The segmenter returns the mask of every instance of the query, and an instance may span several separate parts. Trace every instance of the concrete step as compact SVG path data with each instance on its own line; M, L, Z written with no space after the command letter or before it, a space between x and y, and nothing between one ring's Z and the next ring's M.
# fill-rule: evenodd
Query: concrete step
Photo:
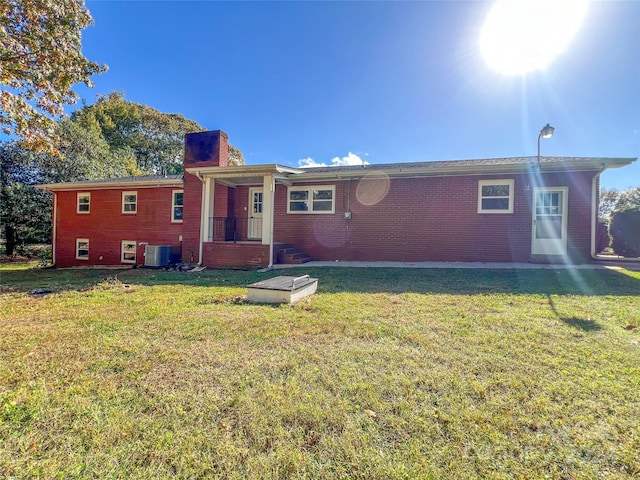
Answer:
M305 263L312 260L306 253L299 249L290 245L286 245L281 248L278 248L277 253L278 262L284 264L300 264Z
M285 263L292 264L301 264L306 263L313 260L311 259L313 258L306 256L304 257L298 258L287 262Z

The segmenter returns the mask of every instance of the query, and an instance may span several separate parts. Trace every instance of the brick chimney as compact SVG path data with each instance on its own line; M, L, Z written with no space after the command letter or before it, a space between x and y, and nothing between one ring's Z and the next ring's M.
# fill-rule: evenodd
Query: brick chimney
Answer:
M228 166L228 135L224 132L220 130L214 130L203 132L185 134L184 168L194 167L217 166Z
M201 261L199 254L201 227L202 193L203 188L201 180L196 176L187 172L188 168L228 166L228 135L220 130L185 134L184 167L184 188L183 199L184 203L182 257L184 261Z

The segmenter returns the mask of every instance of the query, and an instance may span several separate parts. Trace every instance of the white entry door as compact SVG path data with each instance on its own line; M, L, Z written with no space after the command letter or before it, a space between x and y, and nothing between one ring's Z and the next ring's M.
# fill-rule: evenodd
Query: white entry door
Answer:
M568 187L546 187L534 189L533 216L532 243L532 254L551 255L565 255L567 252L567 217Z
M249 205L250 209L248 221L248 238L253 239L262 239L262 227L263 205L263 188L249 188Z

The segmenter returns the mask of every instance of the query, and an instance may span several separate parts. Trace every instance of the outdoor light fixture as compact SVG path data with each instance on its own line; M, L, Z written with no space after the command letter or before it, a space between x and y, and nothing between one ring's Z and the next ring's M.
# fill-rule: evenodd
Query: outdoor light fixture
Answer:
M538 148L537 153L538 165L540 165L540 139L543 138L549 138L553 136L554 131L554 127L550 126L548 122L541 130L538 136L537 146Z

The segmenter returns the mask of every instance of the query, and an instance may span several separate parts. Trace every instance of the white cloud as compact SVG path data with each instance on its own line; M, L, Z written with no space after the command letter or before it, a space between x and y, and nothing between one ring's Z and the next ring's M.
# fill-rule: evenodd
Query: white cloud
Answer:
M360 157L356 154L349 152L347 156L343 157L334 157L331 161L331 166L350 166L354 165L356 166L367 165L370 163L365 161ZM298 162L299 167L303 168L316 167L325 167L329 165L323 163L319 163L309 157L304 159L300 159ZM369 154L365 154L366 157Z
M327 165L323 163L318 163L314 161L311 157L306 157L308 158L298 160L298 166L302 168L317 167L326 167Z

